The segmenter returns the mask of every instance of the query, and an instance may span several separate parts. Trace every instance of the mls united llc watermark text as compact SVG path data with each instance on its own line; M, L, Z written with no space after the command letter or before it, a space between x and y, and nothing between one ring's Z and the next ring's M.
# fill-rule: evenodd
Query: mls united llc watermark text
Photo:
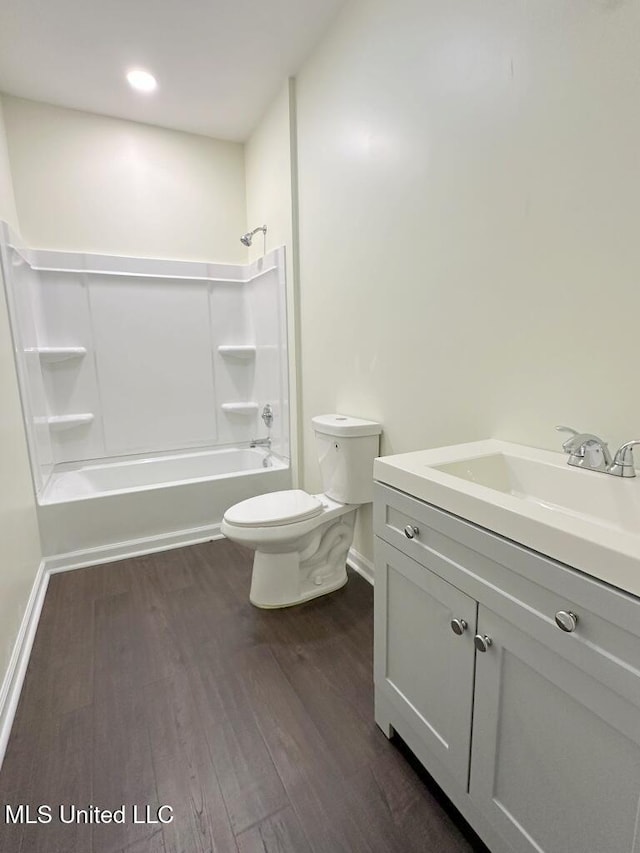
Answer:
M57 820L64 824L123 824L127 823L140 824L170 824L174 818L174 809L169 805L154 806L131 804L123 804L115 809L107 809L92 805L80 807L76 805L58 805L42 804L38 805L16 804L4 804L4 818L5 824L47 824Z

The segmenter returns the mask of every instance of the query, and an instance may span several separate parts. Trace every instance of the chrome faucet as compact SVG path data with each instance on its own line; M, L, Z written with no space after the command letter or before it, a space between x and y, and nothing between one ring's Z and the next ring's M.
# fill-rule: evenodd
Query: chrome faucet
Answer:
M563 444L563 451L569 455L568 464L575 466L597 471L606 472L612 461L607 443L595 435L587 433L580 433L570 427L560 425L555 427L557 431L571 433L570 437Z
M270 437L260 439L255 439L251 440L250 445L251 448L260 447L266 447L270 451L272 442Z
M269 431L273 423L273 409L270 403L266 403L261 414L262 419L268 431ZM272 442L270 435L265 438L251 440L250 445L251 448L260 447L266 447L270 453Z
M569 455L568 464L573 466L627 478L636 476L633 454L633 446L640 444L640 439L627 442L620 447L612 460L607 443L596 435L579 432L570 427L559 425L555 430L571 433L570 437L563 443L563 451Z

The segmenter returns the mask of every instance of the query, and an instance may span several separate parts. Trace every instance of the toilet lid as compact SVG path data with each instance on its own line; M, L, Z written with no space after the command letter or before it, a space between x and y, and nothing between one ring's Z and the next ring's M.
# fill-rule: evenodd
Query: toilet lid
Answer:
M233 525L249 527L268 527L288 524L309 519L317 515L322 511L323 505L319 499L301 490L287 490L257 496L241 502L228 509L224 515L224 520Z

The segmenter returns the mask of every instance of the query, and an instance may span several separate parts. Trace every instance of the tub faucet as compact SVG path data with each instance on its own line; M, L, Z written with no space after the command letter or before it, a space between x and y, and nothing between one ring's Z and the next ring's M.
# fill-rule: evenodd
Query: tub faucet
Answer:
M255 439L251 440L250 445L251 448L260 447L266 447L269 451L271 448L271 444L272 442L270 437L259 439Z

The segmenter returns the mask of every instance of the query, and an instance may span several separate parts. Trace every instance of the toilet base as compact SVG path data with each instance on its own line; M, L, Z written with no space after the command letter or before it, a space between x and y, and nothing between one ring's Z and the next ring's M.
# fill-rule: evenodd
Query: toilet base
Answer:
M292 607L315 598L328 594L341 588L347 583L348 579L345 566L344 576L331 584L324 585L320 588L309 590L290 601L280 600L277 604L272 597L270 603L266 603L268 599L262 594L264 590L259 589L260 585L258 581L257 587L257 591L254 595L254 590L255 568L249 597L251 604L262 609L274 609ZM267 556L276 556L274 555L264 555Z
M255 554L250 594L250 602L257 607L267 609L290 607L334 591L347 584L346 560L353 538L356 513L353 509L306 538L301 544L301 549L296 551L269 553L257 550Z

